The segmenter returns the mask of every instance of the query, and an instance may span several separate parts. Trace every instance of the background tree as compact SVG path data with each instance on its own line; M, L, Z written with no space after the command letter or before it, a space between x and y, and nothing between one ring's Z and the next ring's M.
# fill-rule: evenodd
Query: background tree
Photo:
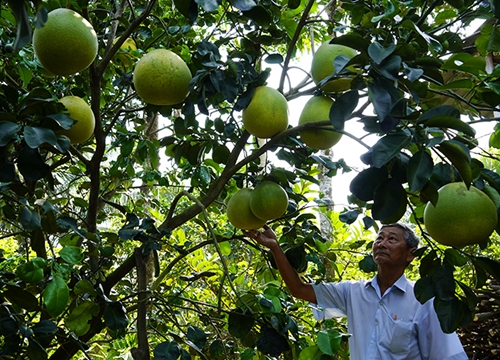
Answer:
M500 147L496 113L500 98L495 54L500 46L497 24L499 11L495 1L454 0L401 2L284 0L66 1L11 1L1 4L0 113L0 224L2 242L0 326L2 358L56 359L85 358L118 358L129 349L135 359L214 359L279 357L301 359L345 357L347 353L343 322L313 323L307 304L293 300L276 276L272 260L226 221L225 203L238 189L271 179L286 189L290 200L286 215L272 222L290 259L302 275L312 281L362 277L373 270L370 229L405 216L423 236L426 246L419 250L420 261L413 271L419 301L435 297L442 328L448 332L471 323L477 306L476 291L500 276L496 233L488 242L462 248L444 247L433 240L423 229L423 211L427 201L436 202L439 187L458 180L485 191L493 199L500 199L500 179L496 166L497 155L478 146L474 128L476 123L492 122L489 146ZM328 121L291 127L266 141L258 141L242 128L240 118L255 89L269 81L270 67L281 69L276 87L289 101L322 93L303 68L300 79L292 69L292 60L329 40L356 49L355 58L337 57L332 78L350 79L349 89L329 95L335 100ZM90 67L68 77L48 74L33 54L32 31L46 22L48 12L62 6L76 11L92 24L98 38L98 54ZM166 48L181 56L192 72L189 97L179 104L161 106L144 103L135 91L132 81L135 61L156 48ZM298 134L302 129L331 126L367 149L361 160L366 165L351 182L349 204L340 213L332 211L316 193L320 176L332 177L351 168L342 158L331 158L305 145ZM89 102L95 118L94 136L82 144L72 144L60 131L74 123L58 99L68 95L78 96ZM321 234L316 213L322 212L332 223L332 234ZM362 122L363 133L344 132L346 122ZM479 18L485 22L473 36L462 31ZM138 48L120 48L131 37ZM376 139L373 146L367 145L366 136Z

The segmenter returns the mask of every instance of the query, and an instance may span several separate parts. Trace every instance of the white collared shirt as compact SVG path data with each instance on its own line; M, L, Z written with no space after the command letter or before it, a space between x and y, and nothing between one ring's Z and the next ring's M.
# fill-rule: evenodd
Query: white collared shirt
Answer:
M348 317L348 332L353 335L349 338L351 360L464 360L468 359L456 333L446 334L442 331L431 300L421 305L414 295L413 289L414 283L409 281L403 275L381 296L376 275L371 281L346 281L335 283L326 283L313 285L318 304L313 312L317 320L342 315Z

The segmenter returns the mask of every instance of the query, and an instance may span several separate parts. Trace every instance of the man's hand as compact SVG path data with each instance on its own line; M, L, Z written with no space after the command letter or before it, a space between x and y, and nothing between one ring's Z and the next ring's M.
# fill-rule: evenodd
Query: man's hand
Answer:
M274 232L268 225L264 225L263 231L255 230L243 231L244 235L255 240L260 244L270 249L278 244L276 236Z

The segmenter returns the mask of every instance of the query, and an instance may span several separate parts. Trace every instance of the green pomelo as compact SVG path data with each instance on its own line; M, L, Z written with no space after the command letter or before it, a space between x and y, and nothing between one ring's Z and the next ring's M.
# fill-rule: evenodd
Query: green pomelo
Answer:
M255 216L251 210L249 202L250 202L250 197L252 193L252 190L248 188L243 188L236 192L229 200L227 204L227 209L226 209L229 222L237 228L245 230L251 230L260 228L264 225L266 221L259 218Z
M334 59L340 55L345 55L350 59L357 55L356 51L350 47L338 44L330 44L329 41L322 43L313 56L311 68L311 75L315 84L318 85L322 80L331 75L334 71ZM345 91L350 89L351 78L339 78L337 79L333 79L322 86L322 90L326 92L333 92L333 93ZM349 67L350 70L355 71L354 67Z
M498 220L497 210L492 200L482 191L472 186L468 190L463 182L454 182L445 185L438 190L438 198L436 206L428 202L425 208L423 217L426 230L433 239L442 244L450 246L461 247L468 245L481 243L487 240L495 228Z
M64 8L59 8L49 12L47 21L42 28L35 28L33 35L33 46L35 54L44 69L54 74L64 76L72 75L85 69L93 62L97 54L98 48L98 42L96 33L90 23L79 14L72 10Z
M288 104L286 99L278 90L265 86L260 86L255 89L249 105L242 111L242 120L246 130L251 134L259 138L270 138L287 129L288 125Z
M299 125L312 122L329 121L330 117L329 115L331 106L334 104L333 100L325 96L314 96L306 103L299 118ZM303 130L299 132L300 137L305 144L314 149L319 150L329 149L340 141L342 134L334 131L333 125L329 125L333 131L323 129L314 128L306 130Z
M250 197L250 208L254 215L265 221L275 219L281 217L285 212L288 206L288 195L284 189L277 183L270 181L263 181L254 189Z
M192 76L189 68L182 58L172 51L164 49L156 49L143 56L137 63L133 75L133 82L138 95L146 102L155 105L172 105L177 104L185 100L189 93L189 86Z
M72 144L76 144L85 142L93 135L95 127L95 118L93 112L88 104L82 99L76 96L67 96L60 99L59 101L64 104L69 113L69 116L75 120L71 128L67 130L62 130L58 132L67 136L70 140Z

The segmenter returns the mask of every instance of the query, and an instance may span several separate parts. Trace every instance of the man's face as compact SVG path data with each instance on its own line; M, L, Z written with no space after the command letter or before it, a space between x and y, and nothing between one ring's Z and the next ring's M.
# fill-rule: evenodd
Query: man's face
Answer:
M412 261L414 257L412 253L416 248L408 248L404 236L404 230L397 227L384 227L379 232L372 246L374 262L378 265L403 266L405 267Z

